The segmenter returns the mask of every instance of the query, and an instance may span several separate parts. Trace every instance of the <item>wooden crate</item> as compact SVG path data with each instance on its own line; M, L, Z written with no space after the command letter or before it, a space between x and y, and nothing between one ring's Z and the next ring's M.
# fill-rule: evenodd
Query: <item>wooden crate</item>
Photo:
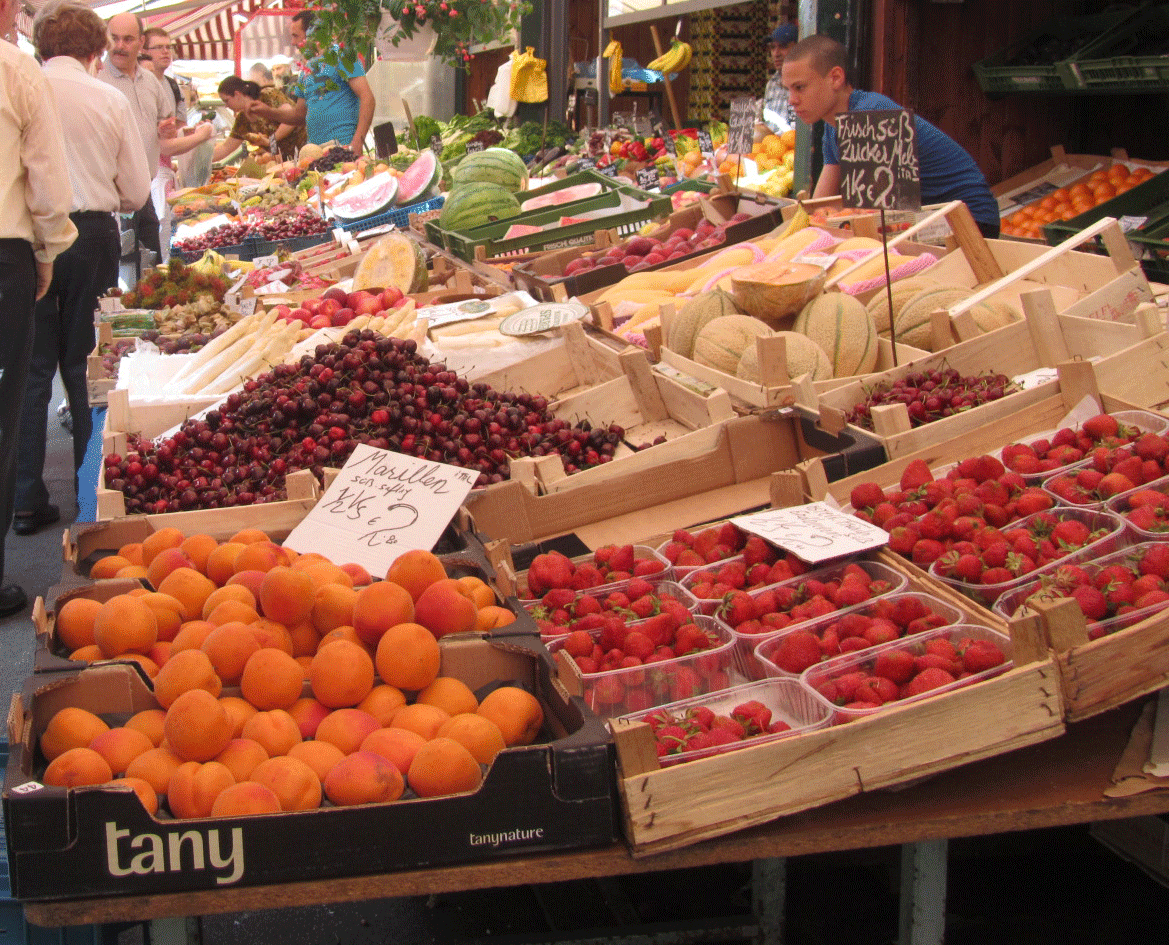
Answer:
M1020 648L1014 668L997 677L914 704L889 709L864 719L662 768L657 760L652 733L647 723L611 722L617 749L618 779L626 837L635 858L672 850L855 795L891 787L1058 736L1065 732L1063 705L1054 664L1045 652L1033 660ZM908 571L912 586L944 599L953 593L920 579L893 555L881 553L882 562ZM1001 629L998 618L975 607L979 622ZM972 610L970 600L951 598L966 610Z
M582 323L571 323L559 329L564 339L564 344L479 377L476 382L485 383L497 391L523 392L554 399L568 393L625 375L619 357L621 352L630 347L623 342L616 342Z
M90 407L106 407L109 392L116 387L117 377L108 375L103 363L102 348L112 346L114 342L112 327L107 323L101 322L96 325L96 345L93 353L87 357L86 373L88 398Z
M1042 289L1023 294L1026 319L957 344L952 347L885 372L817 394L818 407L834 426L842 424L847 413L878 383L894 381L914 372L951 367L963 374L1000 373L1013 378L1045 368L1052 369L1052 379L1001 399L913 428L905 404L884 405L873 410L874 437L883 444L889 459L917 450L930 443L950 439L1015 412L1024 410L1058 392L1055 366L1072 358L1088 359L1105 354L1109 355L1095 366L1100 385L1122 397L1118 387L1136 404L1142 391L1120 381L1137 378L1145 391L1155 385L1169 400L1169 367L1162 363L1169 341L1155 307L1147 304L1139 324L1122 333L1114 332L1115 324L1091 319L1076 319L1072 331L1065 335L1064 324L1070 320L1055 313L1050 290ZM1153 336L1118 350L1111 346L1136 334L1141 330Z

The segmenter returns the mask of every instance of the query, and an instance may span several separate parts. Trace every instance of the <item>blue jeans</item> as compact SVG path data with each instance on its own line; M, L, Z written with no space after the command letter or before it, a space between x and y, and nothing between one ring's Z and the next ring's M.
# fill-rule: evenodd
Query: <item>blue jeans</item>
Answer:
M47 416L54 376L59 367L71 414L75 473L82 465L92 429L87 387L87 359L95 346L94 314L99 297L117 282L120 245L118 224L113 214L77 213L71 215L79 234L72 246L56 258L50 290L35 306L35 336L25 389L16 468L16 510L27 513L36 512L49 503L49 493L43 478L47 432Z
M33 309L37 277L31 243L18 239L0 239L0 311L3 315L3 330L0 334L0 514L1 536L6 536L12 521L14 509L14 469L24 391L33 340ZM0 536L0 581L3 577L4 541Z

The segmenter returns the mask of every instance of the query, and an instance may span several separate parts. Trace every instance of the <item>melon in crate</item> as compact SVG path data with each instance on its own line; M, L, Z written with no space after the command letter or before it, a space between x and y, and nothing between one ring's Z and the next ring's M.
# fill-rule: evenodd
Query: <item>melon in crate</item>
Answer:
M442 166L434 152L428 149L420 154L401 175L398 181L398 204L402 206L427 199L437 194L442 175Z
M396 287L406 294L427 291L429 276L425 254L417 241L401 233L390 233L379 238L366 252L353 275L353 289L384 289Z
M714 289L698 295L686 302L670 322L666 344L670 349L687 358L693 357L695 341L702 328L714 319L731 315L742 314L732 297L726 292L720 289Z
M807 336L795 332L783 331L774 334L785 339L785 357L786 367L789 378L796 378L807 373L813 381L828 380L833 378L832 365L824 351ZM740 359L735 374L741 379L754 383L762 383L758 350L758 345L748 344Z
M878 336L871 317L863 304L851 296L840 292L826 292L803 307L793 324L792 330L808 337L824 350L832 366L833 377L846 377L870 373L876 365L878 350Z
M511 191L497 184L485 183L470 183L455 187L448 193L438 219L438 225L445 230L462 232L492 222L512 218L520 213L519 201Z
M352 221L388 212L395 204L398 192L398 179L388 172L383 172L342 192L330 201L330 209L339 220Z
M929 277L919 276L893 282L888 292L884 286L873 297L866 306L878 332L883 337L889 337L891 328L891 312L893 321L899 316L906 303L919 292L938 285L937 281ZM890 295L892 299L892 307L890 310Z
M826 278L825 270L821 266L805 263L779 263L767 261L741 267L731 277L731 290L736 303L743 312L765 322L778 331L791 328L790 321L810 300L821 294Z
M588 182L580 184L573 185L528 198L522 201L521 210L525 212L556 206L590 198L599 195L602 191L602 185L598 182Z
M971 290L963 286L938 283L920 290L905 302L893 323L897 342L926 350L933 350L932 312L947 309L973 295Z
M731 375L736 373L744 351L749 347L754 347L758 337L774 335L774 331L761 321L747 315L728 315L711 320L699 331L695 340L693 358L697 363Z
M465 156L451 172L452 189L471 183L487 183L501 186L513 193L526 189L528 181L528 171L522 159L512 151L498 147L492 147Z

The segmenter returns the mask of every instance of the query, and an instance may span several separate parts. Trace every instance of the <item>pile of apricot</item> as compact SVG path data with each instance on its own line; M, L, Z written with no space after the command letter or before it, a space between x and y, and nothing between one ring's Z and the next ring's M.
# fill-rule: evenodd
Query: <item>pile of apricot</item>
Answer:
M1154 177L1154 172L1142 166L1132 169L1121 163L1094 171L1086 178L1067 187L1059 188L1041 199L1024 207L1002 220L1001 232L1005 236L1044 240L1043 226L1052 222L1070 220Z

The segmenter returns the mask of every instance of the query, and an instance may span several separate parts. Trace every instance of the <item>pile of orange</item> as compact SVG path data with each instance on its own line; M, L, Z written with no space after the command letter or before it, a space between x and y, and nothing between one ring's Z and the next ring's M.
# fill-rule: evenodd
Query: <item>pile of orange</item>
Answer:
M1126 192L1152 178L1155 174L1144 166L1131 169L1119 162L1106 169L1102 168L1090 174L1087 178L1067 187L1059 189L1003 219L1001 231L1006 236L1043 240L1045 224L1071 219L1118 195Z
M372 581L362 569L337 567L319 555L291 553L258 531L242 532L225 543L164 528L136 547L123 546L117 572L129 576L141 567L155 590L142 588L101 601L75 596L58 608L53 632L77 659L135 659L152 678L157 706L114 728L86 709L71 707L57 712L39 738L46 765L43 783L67 787L118 782L134 790L153 814L164 801L174 817L228 816L316 808L326 800L336 805L393 801L409 789L420 798L474 791L498 751L534 741L544 720L539 700L520 687L502 686L480 701L462 680L441 675L441 635L505 625L515 615L496 604L492 588L476 577L449 578L441 560L429 552L409 552L393 562L385 580ZM238 687L238 695L223 695L226 687Z

